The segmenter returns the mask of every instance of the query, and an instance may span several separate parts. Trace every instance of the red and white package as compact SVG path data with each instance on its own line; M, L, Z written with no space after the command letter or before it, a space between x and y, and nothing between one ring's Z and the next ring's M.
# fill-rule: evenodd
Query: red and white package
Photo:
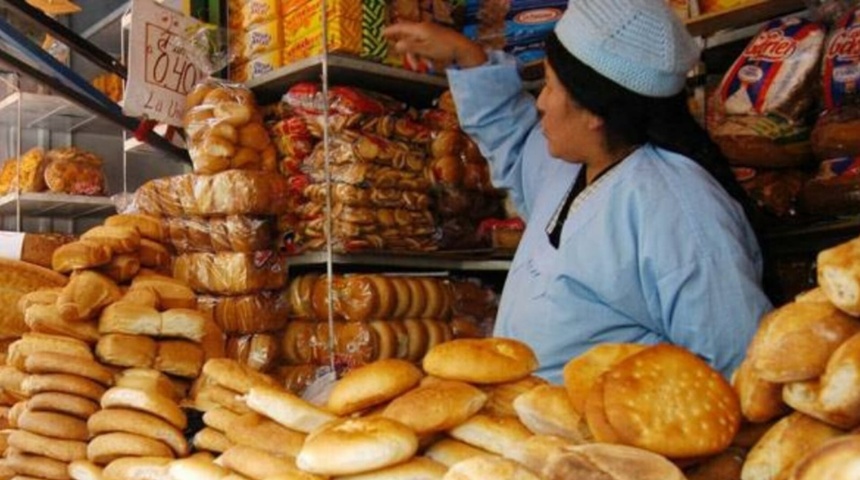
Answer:
M825 38L824 26L798 17L770 21L753 39L725 76L719 90L720 99L727 115L759 115L776 114L792 120L799 120L805 116L814 101L814 89L817 67Z
M852 97L860 95L860 8L842 17L835 27L827 44L822 67L825 106L828 111L855 101Z

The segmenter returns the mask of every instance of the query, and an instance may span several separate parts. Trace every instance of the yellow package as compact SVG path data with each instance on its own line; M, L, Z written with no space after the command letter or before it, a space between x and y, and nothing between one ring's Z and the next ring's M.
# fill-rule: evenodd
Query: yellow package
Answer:
M257 77L271 72L278 69L282 66L282 60L283 56L281 50L267 52L252 58L245 63L243 75L245 81L249 81Z
M281 9L283 18L294 17L293 24L306 25L310 22L320 23L323 0L281 0ZM354 18L360 20L363 14L363 5L361 0L326 0L327 16L331 19L332 17L343 16Z
M266 23L275 20L281 16L281 0L247 0L243 5L242 9L243 25L246 30L253 26Z
M251 58L266 52L278 50L282 49L284 45L281 25L278 19L255 27L247 31L244 37L244 58Z
M328 31L328 47L330 53L349 53L359 55L362 50L362 30L360 21L335 17L330 19ZM283 61L284 65L322 53L322 29L318 24L316 28L312 27L303 28L287 41L283 53Z
M702 14L716 12L730 9L742 6L750 3L754 3L754 0L700 0L700 10Z

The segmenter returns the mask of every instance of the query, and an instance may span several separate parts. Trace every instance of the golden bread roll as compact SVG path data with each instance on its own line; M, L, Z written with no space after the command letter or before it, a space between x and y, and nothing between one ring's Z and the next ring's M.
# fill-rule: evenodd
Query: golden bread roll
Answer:
M424 370L429 374L449 379L481 384L504 383L521 379L531 374L538 366L538 362L533 351L526 345L513 339L495 338L485 339L460 339L438 345L429 351L423 361Z
M339 480L441 480L449 469L444 465L425 457L415 457L406 462L393 466L365 473L336 477Z
M97 412L89 418L86 424L92 436L114 432L122 432L134 434L158 440L169 446L178 457L188 456L189 448L182 431L160 418L140 411L120 408L112 408Z
M828 361L825 371L820 380L820 388L818 396L818 402L822 410L827 413L827 418L839 420L830 423L838 427L848 429L857 427L860 422L860 376L860 333L855 335L840 345Z
M463 461L451 467L447 473L443 478L445 480L483 480L487 479L502 480L540 480L540 478L515 462L510 460L499 457L475 457Z
M103 476L105 480L169 480L168 467L173 459L165 457L130 457L128 458L119 458L107 464L103 471Z
M347 475L367 472L398 464L412 457L417 452L418 440L413 431L398 422L378 416L333 421L308 436L300 453L296 459L297 466L304 471L322 475Z
M23 311L17 308L22 301L24 296L40 289L56 288L64 286L68 279L64 276L45 268L19 261L4 259L0 258L0 339L16 338L27 332L28 328L24 322ZM45 299L39 299L38 303L45 303Z
M759 377L770 382L781 383L810 380L823 374L827 361L838 346L860 330L860 322L829 304L809 302L810 303L789 303L767 314L755 336L750 346L751 352L750 360Z
M66 336L92 344L98 340L99 334L98 330L95 324L87 321L81 322L71 322L63 319L55 305L41 305L37 304L31 306L26 310L24 318L25 322L32 332Z
M395 359L386 359L371 363L350 371L339 381L333 387L327 401L327 409L337 415L347 415L383 403L396 397L417 385L423 375L421 371L413 364L403 360Z
M737 395L723 377L703 360L681 347L661 343L628 357L602 376L605 380L603 388L603 405L606 418L622 443L646 449L673 458L687 458L716 454L728 447L740 426L741 414ZM687 392L680 397L678 392Z
M63 289L59 287L54 288L45 288L29 292L20 297L20 299L17 304L19 312L23 314L31 305L55 305Z
M473 386L463 382L442 380L425 386L420 386L392 400L382 412L382 416L395 420L407 426L420 435L448 430L461 424L479 411L483 406L487 398L485 393Z
M202 368L204 361L204 353L200 345L186 340L163 340L158 343L158 348L153 368L160 371L183 378L196 378L199 374Z
M269 478L278 475L287 475L298 480L309 480L321 478L299 470L291 458L283 458L272 455L262 450L242 445L232 447L223 453L218 459L218 463L245 476L256 480Z
M120 255L114 255L108 264L99 267L99 271L117 283L126 283L135 277L140 270L141 266L140 258L134 254L124 254Z
M113 372L96 361L77 356L60 353L46 351L44 352L35 352L27 357L25 361L25 371L32 374L47 374L60 373L80 376L94 381L106 386L111 386L115 380Z
M845 433L804 414L795 412L776 423L751 450L743 467L741 478L745 480L767 480L781 478L787 478L795 464L802 459L804 455L810 452L828 440Z
M192 457L174 461L168 466L170 480L222 480L230 471L214 463L198 457Z
M134 434L116 432L95 436L86 447L86 453L87 459L96 464L105 465L119 458L128 457L165 457L174 458L173 451L165 444L157 440Z
M132 227L136 228L142 237L158 242L161 242L164 238L164 231L162 222L160 218L142 214L120 214L107 217L104 222L104 225L110 227Z
M162 315L156 309L132 303L116 302L105 308L99 319L99 334L117 334L159 336L162 328Z
M817 287L803 292L799 293L801 294L796 295L794 301L800 303L830 303L829 299L821 287Z
M103 334L96 345L96 354L100 361L106 364L122 367L149 368L153 366L157 355L157 342L149 336L121 334Z
M80 239L108 246L112 254L126 254L135 252L140 248L141 240L140 233L137 228L124 226L117 226L111 227L102 225L94 227L81 235Z
M221 432L225 432L233 422L240 418L240 415L224 407L219 407L206 411L203 416L203 421L205 425Z
M517 444L524 441L534 435L517 419L512 417L491 417L479 414L471 417L463 423L451 429L449 435L458 440L498 455L503 455L507 452L512 451Z
M174 401L157 393L138 390L122 387L114 387L105 392L101 399L101 405L103 409L118 408L126 408L152 414L166 421L181 431L187 427L187 419L184 413Z
M120 290L114 281L103 275L93 271L87 270L75 273L67 285L63 288L56 302L57 310L64 320L73 322L86 321L97 317L104 307L119 300L121 296Z
M598 377L628 357L645 349L646 345L626 343L603 343L595 346L569 361L563 369L564 384L567 390L575 410L581 414L585 412L585 404L590 390Z
M140 245L140 249L138 253L140 264L143 267L158 269L169 268L171 263L171 254L164 246L159 243L146 239L142 239Z
M25 397L22 387L22 384L27 375L26 373L14 367L4 365L0 367L0 390L10 394L16 397Z
M283 328L289 316L289 302L285 291L279 292L264 291L258 294L226 297L203 296L199 297L200 310L204 313L211 315L213 319L226 333L235 334L247 334L279 330Z
M758 423L768 421L788 413L788 408L782 398L783 385L764 380L759 377L749 360L745 359L734 373L732 377L732 384L739 397L742 414L748 421Z
M249 408L272 419L286 428L300 432L309 433L317 429L323 425L335 419L335 416L309 403L303 399L289 392L275 387L265 386L253 386L245 397L245 402Z
M61 273L70 273L76 270L83 270L98 267L109 263L112 257L113 253L108 245L90 240L80 240L63 245L55 250L52 257L52 269Z
M488 395L488 400L481 412L491 416L508 416L517 417L518 415L513 406L514 400L521 394L541 385L545 385L549 382L541 378L533 375L513 382L487 385L479 387Z
M34 395L26 401L26 408L33 412L54 412L68 415L85 420L99 410L99 404L95 401L72 394L56 392L47 392Z
M513 405L521 422L535 434L558 436L577 443L585 443L591 439L591 435L583 415L575 410L565 387L553 385L542 385L522 394L514 400Z
M803 457L794 467L791 480L849 480L857 477L857 472L860 467L860 435L855 434L827 441Z
M150 308L161 309L160 304L160 300L157 292L152 287L136 287L128 289L120 300L120 302L137 305Z
M45 352L43 351L62 353L92 360L94 359L93 354L88 345L83 341L62 336L39 333L25 333L21 338L10 345L7 352L7 364L21 370L25 370L25 363L28 356L35 352Z
M446 437L430 445L424 453L426 457L446 466L450 467L464 460L478 456L496 456L494 454L470 445L461 441Z
M192 440L195 450L200 451L207 451L221 453L235 445L221 432L209 427L205 427L196 433Z
M252 411L245 402L243 396L238 392L226 388L216 384L210 384L197 389L192 396L193 400L193 404L196 409L204 412L216 408L223 407L239 414L251 413Z
M254 412L241 415L224 430L225 435L230 442L236 445L246 445L258 448L280 457L296 457L300 451L306 435L286 428L267 418ZM268 441L263 444L258 440L265 437Z
M856 266L860 257L860 243L856 238L831 248L820 251L817 257L817 276L818 284L833 305L852 316L860 316L860 272Z
M68 465L68 473L72 480L104 480L102 473L102 468L87 460L75 460Z
M67 469L68 462L64 462L36 455L32 455L21 452L14 448L10 448L6 450L5 459L5 465L20 476L29 476L33 478L52 480L69 480Z
M21 430L48 437L65 440L82 441L87 441L89 437L86 421L75 417L60 413L33 411L28 408L21 413L16 420L17 427Z
M139 288L149 288L153 290L157 293L159 300L159 305L161 309L181 308L197 309L197 296L188 285L171 277L155 274L144 274L142 269L141 273L132 281L132 285L129 291Z
M534 435L514 446L513 449L505 453L503 457L513 460L517 462L534 472L540 472L550 457L564 451L565 447L572 446L571 442L563 438L549 435Z
M116 376L115 386L135 389L158 394L171 399L176 402L180 400L169 378L164 374L158 370L147 368L131 368L120 371Z
M220 358L207 361L203 368L204 374L220 385L246 395L253 386L275 386L276 382L269 376L256 371L233 360Z
M48 437L22 430L13 430L9 435L7 440L9 447L13 448L23 453L45 457L67 463L76 460L86 458L87 448L86 442L53 438Z
M589 444L565 447L562 451L548 458L541 472L542 477L548 479L605 478L615 480L687 480L680 469L664 457L649 451L627 446L619 445Z
M74 375L64 374L32 374L23 380L22 385L22 389L26 395L31 396L41 393L48 392L68 393L96 401L100 399L105 392L105 388L101 385L91 380Z
M9 408L6 415L8 423L11 428L18 428L17 422L20 417L27 409L27 402L23 400L16 403Z

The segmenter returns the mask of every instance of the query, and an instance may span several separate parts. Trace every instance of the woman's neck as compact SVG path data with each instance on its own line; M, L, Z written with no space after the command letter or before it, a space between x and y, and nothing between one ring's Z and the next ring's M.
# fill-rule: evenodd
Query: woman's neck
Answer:
M631 145L615 149L611 151L604 149L594 155L590 161L584 162L587 168L586 173L586 181L589 185L604 172L610 168L623 160L638 149L639 145Z

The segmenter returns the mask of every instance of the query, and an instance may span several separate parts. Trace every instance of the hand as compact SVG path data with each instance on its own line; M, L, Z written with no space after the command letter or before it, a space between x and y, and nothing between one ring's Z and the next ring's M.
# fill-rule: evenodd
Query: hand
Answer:
M455 30L436 24L428 22L398 22L384 29L383 35L391 42L398 53L418 55L437 63L446 65L455 64L462 68L468 68L484 64L488 59L482 47Z

